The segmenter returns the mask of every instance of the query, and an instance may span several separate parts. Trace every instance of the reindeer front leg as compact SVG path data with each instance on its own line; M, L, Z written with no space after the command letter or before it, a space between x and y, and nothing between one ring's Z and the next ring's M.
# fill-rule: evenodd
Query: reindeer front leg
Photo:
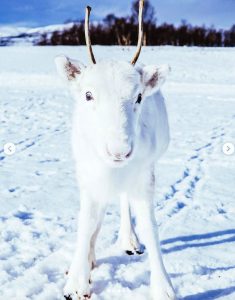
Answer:
M154 183L153 181L149 184L148 180L146 180L147 175L144 179L142 177L142 184L140 183L136 193L131 195L131 205L134 210L137 220L137 224L139 231L140 237L144 244L148 253L151 275L150 280L152 299L155 300L176 300L175 293L169 278L166 272L163 262L159 243L157 226L154 214L153 198L154 196Z
M102 202L98 202L86 193L82 192L81 195L81 204L79 216L78 229L78 235L75 253L70 269L69 269L67 282L64 289L64 295L65 299L69 300L86 299L90 297L90 288L89 284L90 276L91 269L95 262L93 261L95 256L94 251L95 242L104 214L106 205Z
M130 206L127 197L126 193L122 193L120 197L120 222L119 239L121 246L122 250L123 250L129 255L133 255L134 253L141 254L143 253L143 248L142 250L137 236L134 230L132 223L130 211Z

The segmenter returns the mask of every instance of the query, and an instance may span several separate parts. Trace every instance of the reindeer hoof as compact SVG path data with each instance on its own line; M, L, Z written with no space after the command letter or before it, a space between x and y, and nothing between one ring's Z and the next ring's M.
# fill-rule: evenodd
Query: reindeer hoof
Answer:
M66 284L64 288L64 298L67 300L85 300L89 299L91 295L90 291L90 287L88 282L82 278L79 278L74 276L74 277L69 277ZM70 275L71 276L71 273L69 273Z
M127 255L132 255L136 254L141 255L144 253L144 249L142 246L141 248L135 249L133 250L135 251L129 250L127 250L125 251Z
M127 255L134 255L134 252L130 251L131 250L127 250L125 251Z
M76 299L77 300L77 299L80 300L86 300L91 298L91 296L87 294L85 295L81 296L83 297L77 296L76 295ZM74 297L71 296L73 295L68 294L70 295L64 295L64 298L67 300L71 300L75 299Z
M144 250L139 249L135 251L137 253L135 254L142 255L144 252Z

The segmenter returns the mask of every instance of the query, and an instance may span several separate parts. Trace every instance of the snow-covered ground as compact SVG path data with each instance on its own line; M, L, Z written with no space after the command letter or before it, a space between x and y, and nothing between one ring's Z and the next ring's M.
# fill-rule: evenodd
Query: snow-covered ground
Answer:
M5 46L8 45L27 46L31 46L37 43L38 43L41 38L42 34L47 34L50 36L53 32L58 31L62 31L70 28L76 23L72 22L67 23L63 24L58 24L32 28L28 27L6 26L4 26L0 25L0 47L1 45Z
M76 185L70 143L71 116L73 109L73 102L65 86L56 75L53 60L54 55L62 53L87 62L86 49L82 47L16 47L5 47L0 49L0 299L16 300L55 300L62 299L62 289L75 244L77 216L79 205L78 189ZM156 194L156 217L158 221L164 261L180 300L203 300L212 299L235 300L235 155L227 156L222 153L222 145L226 142L235 142L235 49L176 48L170 47L143 48L140 60L146 63L169 63L173 70L163 89L168 109L171 131L171 143L167 153L158 164L158 184ZM149 300L149 278L147 254L130 257L121 252L115 243L119 226L119 216L118 203L108 209L103 227L98 240L97 250L98 266L92 273L93 300ZM97 58L112 57L129 60L135 48L103 47L94 47ZM15 142L17 152L12 156L6 156L2 150L5 142Z

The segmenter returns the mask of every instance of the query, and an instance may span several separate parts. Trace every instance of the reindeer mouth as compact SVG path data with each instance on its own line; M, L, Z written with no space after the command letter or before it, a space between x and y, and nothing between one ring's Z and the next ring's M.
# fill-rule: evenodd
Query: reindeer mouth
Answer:
M117 163L121 163L127 161L124 159L114 159L113 162Z

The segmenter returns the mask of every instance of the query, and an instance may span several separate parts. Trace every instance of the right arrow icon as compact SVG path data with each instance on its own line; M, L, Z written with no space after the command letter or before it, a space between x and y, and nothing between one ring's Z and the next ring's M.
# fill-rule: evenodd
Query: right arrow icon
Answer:
M228 142L224 144L223 147L223 153L226 155L232 155L234 152L235 148L233 143L229 142Z

